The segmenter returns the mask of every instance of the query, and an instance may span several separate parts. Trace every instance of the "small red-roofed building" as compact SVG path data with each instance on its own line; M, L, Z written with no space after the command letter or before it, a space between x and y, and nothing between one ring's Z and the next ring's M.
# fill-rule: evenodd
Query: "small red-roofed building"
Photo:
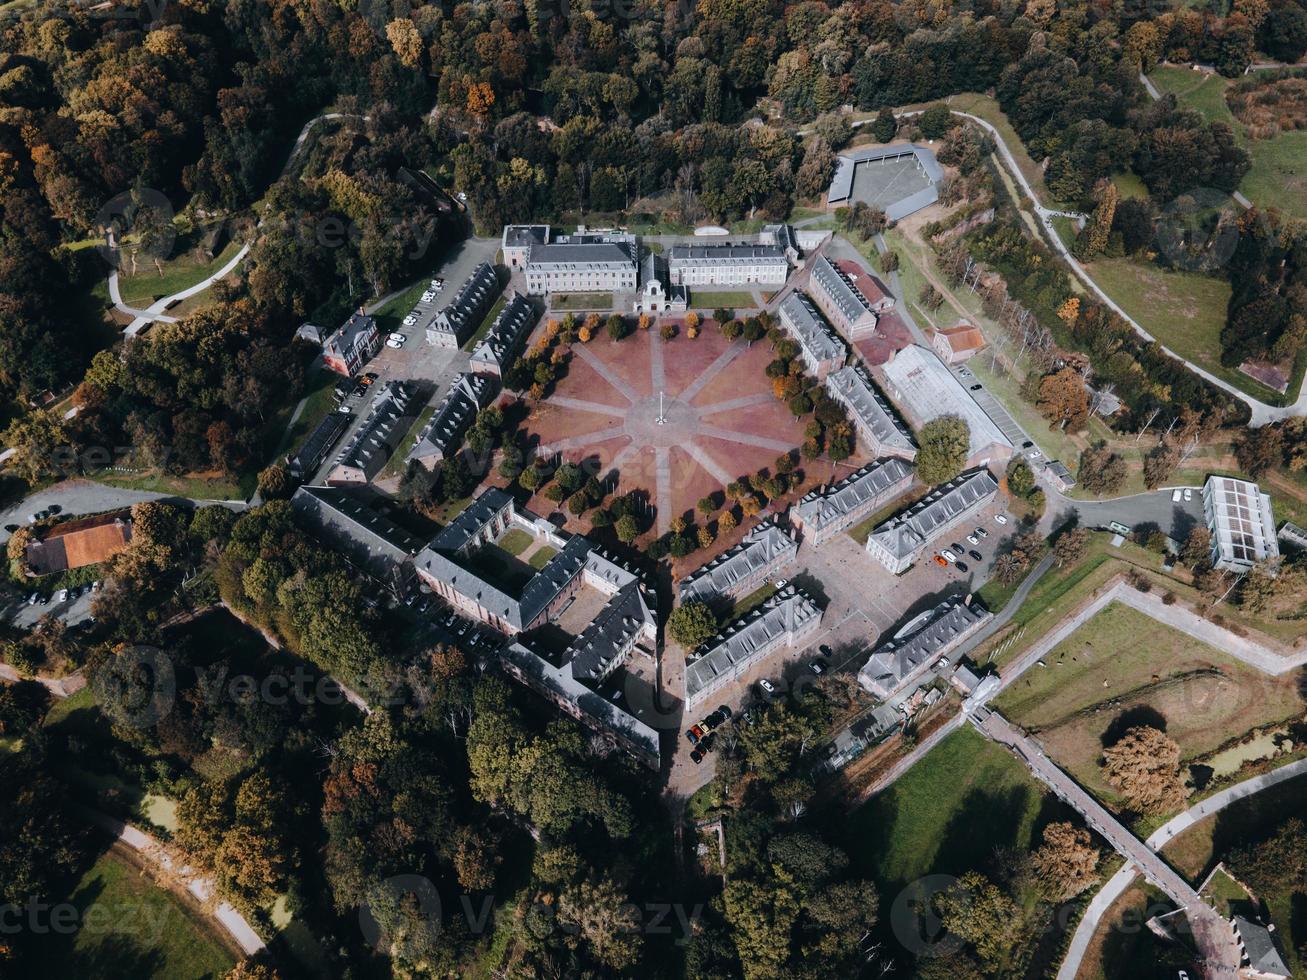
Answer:
M932 340L932 345L941 358L950 365L962 363L986 347L986 341L982 332L978 327L964 322L950 328L936 331Z

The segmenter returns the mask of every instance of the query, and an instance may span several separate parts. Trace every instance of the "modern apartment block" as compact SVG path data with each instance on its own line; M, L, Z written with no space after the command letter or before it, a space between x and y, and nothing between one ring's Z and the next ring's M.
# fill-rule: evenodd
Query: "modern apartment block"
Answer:
M759 606L709 640L686 666L686 713L696 711L726 685L742 676L773 653L805 644L818 632L823 612L810 597L796 586L788 585Z
M847 349L844 343L832 330L821 314L805 294L794 290L781 303L778 311L782 326L799 345L801 357L808 372L820 381L843 365L847 357Z
M865 551L892 573L897 574L909 568L932 542L977 514L997 495L998 484L988 469L980 468L961 474L952 481L938 486L906 510L875 529L866 542Z
M825 385L828 394L848 411L860 441L866 450L876 456L895 456L910 462L916 459L917 448L910 430L875 388L867 373L860 366L850 365L828 375Z
M802 533L806 541L813 545L820 545L873 513L906 492L914 482L914 471L910 464L898 457L886 457L868 464L833 485L812 490L791 507L790 520Z
M672 285L687 286L721 286L763 285L780 288L788 278L790 263L784 248L775 245L759 244L695 244L691 245L675 245L669 250L667 262Z
M699 602L714 604L742 598L763 585L797 556L798 544L794 537L774 515L760 522L736 545L681 580L679 588L680 603Z

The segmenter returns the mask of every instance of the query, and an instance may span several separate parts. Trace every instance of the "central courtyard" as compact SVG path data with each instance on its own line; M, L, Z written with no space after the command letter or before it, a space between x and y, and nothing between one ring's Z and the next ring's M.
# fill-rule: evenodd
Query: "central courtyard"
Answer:
M690 339L683 326L674 340L664 340L655 329L637 331L617 343L601 336L587 344L575 343L566 376L557 383L554 393L532 411L523 428L536 440L539 455L559 455L601 478L614 478L617 493L643 489L656 509L656 530L665 534L676 515L690 515L701 498L763 468L773 468L777 457L802 445L804 425L773 394L765 370L774 355L767 340L729 342L710 320L697 338Z

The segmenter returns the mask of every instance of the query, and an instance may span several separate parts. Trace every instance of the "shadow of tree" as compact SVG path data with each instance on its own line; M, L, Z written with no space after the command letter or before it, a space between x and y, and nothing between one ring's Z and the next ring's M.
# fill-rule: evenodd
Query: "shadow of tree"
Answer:
M1153 727L1163 732L1167 731L1167 721L1164 715L1149 705L1136 705L1119 714L1104 731L1100 739L1102 745L1105 749L1119 742L1129 730L1136 727Z

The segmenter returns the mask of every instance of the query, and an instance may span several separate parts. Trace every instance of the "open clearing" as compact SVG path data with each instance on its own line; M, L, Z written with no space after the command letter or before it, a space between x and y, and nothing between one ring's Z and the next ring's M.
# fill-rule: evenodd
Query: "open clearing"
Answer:
M1202 73L1183 68L1159 67L1149 77L1160 90L1175 94L1181 104L1194 109L1211 121L1225 122L1234 132L1238 143L1252 155L1252 166L1238 188L1253 202L1263 207L1275 207L1294 217L1307 219L1307 131L1284 132L1268 140L1249 139L1242 124L1232 115L1225 101L1225 94L1231 82L1219 75Z
M236 958L181 900L156 885L132 863L130 856L113 849L102 855L75 886L67 900L79 911L80 928L70 933L49 933L41 960L45 975L57 977L93 976L107 980L137 980L144 977L171 977L199 980L224 977Z
M1059 645L1045 659L1046 667L1034 667L996 701L998 709L1033 733L1057 761L1087 787L1106 798L1116 797L1101 777L1098 766L1101 751L1133 725L1147 724L1164 729L1180 746L1185 760L1201 757L1254 728L1302 714L1303 707L1295 675L1271 679L1221 652L1127 607L1112 603Z

